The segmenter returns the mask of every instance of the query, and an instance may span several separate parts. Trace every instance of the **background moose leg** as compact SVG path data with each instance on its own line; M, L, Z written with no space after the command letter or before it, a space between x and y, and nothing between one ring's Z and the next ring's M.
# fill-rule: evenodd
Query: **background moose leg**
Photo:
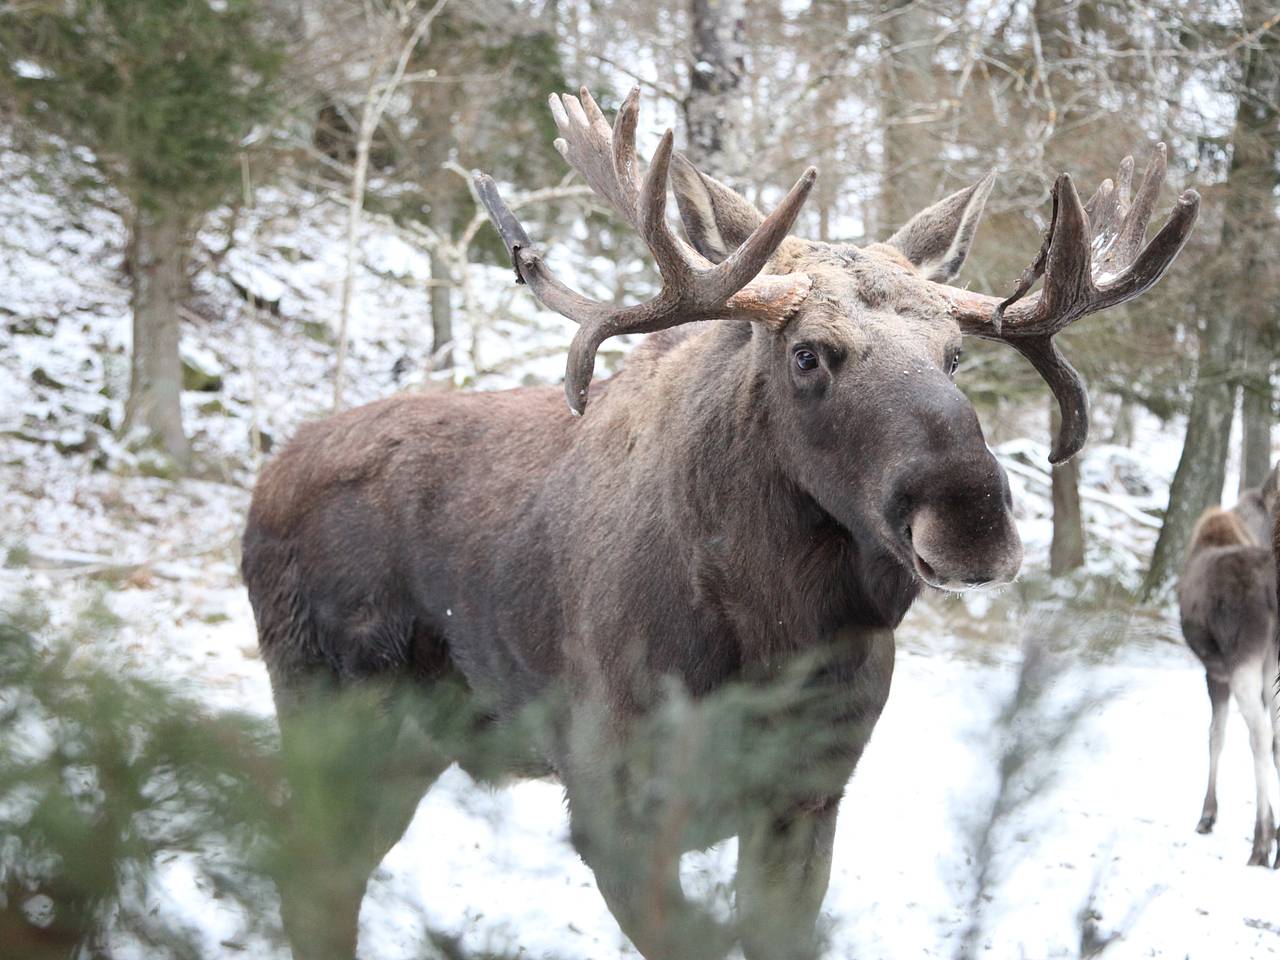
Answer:
M895 660L893 632L885 629L847 628L837 631L812 683L827 694L822 700L837 712L828 725L833 737L811 759L798 783L808 783L812 792L781 816L771 812L758 816L740 836L736 884L738 921L746 960L802 960L816 955L814 933L818 915L828 886L838 807L844 791L887 701Z
M1248 865L1269 865L1271 858L1270 854L1275 832L1274 822L1269 796L1269 784L1272 768L1273 725L1269 710L1264 704L1264 684L1270 680L1264 677L1263 662L1252 660L1241 665L1232 672L1229 683L1234 697L1248 728L1255 769L1257 807L1253 848ZM1269 694L1265 699L1270 702Z
M1216 787L1219 762L1224 739L1228 715L1230 688L1226 681L1218 680L1206 671L1206 683L1212 711L1209 732L1209 765L1208 782L1201 817L1196 828L1198 833L1205 834L1210 833L1216 821L1217 809Z
M1268 631L1270 636L1276 638L1270 646L1264 663L1263 686L1264 709L1268 710L1272 723L1272 750L1275 770L1280 776L1280 650L1276 649L1280 641L1274 622ZM1279 837L1273 867L1280 870L1280 835Z

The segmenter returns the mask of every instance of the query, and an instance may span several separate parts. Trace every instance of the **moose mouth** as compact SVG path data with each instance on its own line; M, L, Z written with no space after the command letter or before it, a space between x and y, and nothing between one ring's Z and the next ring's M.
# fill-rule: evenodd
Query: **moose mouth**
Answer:
M945 578L939 575L931 565L913 549L912 554L913 565L916 573L927 585L948 592L959 593L994 585L998 582L984 578L976 578L969 580L954 580Z

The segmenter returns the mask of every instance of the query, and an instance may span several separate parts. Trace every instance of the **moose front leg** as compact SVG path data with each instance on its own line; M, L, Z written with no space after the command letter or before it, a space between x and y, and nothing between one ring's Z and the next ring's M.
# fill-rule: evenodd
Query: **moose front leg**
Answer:
M827 692L835 717L825 726L827 741L810 759L806 774L796 782L800 792L787 805L758 812L739 835L739 855L736 885L738 924L746 960L806 960L816 955L815 926L829 881L837 814L843 790L858 763L888 698L895 658L892 630L849 626L834 633L825 664L814 677L812 686Z
M762 817L754 826L740 834L736 889L737 907L743 951L747 960L808 960L816 955L815 926L829 881L839 799L837 795L781 818Z
M682 806L679 796L658 803L643 797L652 784L652 764L633 753L633 747L621 745L609 725L580 715L573 722L573 747L560 766L568 798L573 846L594 873L598 887L612 915L645 960L719 960L731 949L734 932L685 896L679 881L680 856L687 847L686 834L692 812Z
M574 843L583 859L592 869L602 896L619 926L646 960L721 960L733 944L733 932L685 896L679 882L677 855L668 862L661 851L654 855L662 840L651 835L605 838L595 834L585 837L575 828Z

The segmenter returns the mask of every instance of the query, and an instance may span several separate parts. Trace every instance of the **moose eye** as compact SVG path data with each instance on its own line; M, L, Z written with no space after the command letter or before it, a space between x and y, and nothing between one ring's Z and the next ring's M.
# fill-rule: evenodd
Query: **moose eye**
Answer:
M954 377L960 363L962 356L962 351L957 348L952 354L949 366L948 375Z
M819 364L818 358L813 351L806 349L795 350L794 357L797 368L802 371L811 371L817 368Z

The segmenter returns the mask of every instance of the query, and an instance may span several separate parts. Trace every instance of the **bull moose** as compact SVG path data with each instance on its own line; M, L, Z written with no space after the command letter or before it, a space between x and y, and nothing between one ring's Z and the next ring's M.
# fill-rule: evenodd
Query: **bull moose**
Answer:
M788 236L817 175L810 167L769 216L674 152L668 130L642 176L634 149L639 91L625 98L611 127L588 92L551 97L561 155L647 246L661 274L661 292L637 306L596 302L560 283L485 175L475 185L511 256L517 277L542 304L581 324L567 355L567 412L552 388L392 397L304 426L257 482L243 545L243 569L286 740L310 689L396 680L461 686L497 724L557 692L539 752L566 789L573 841L618 923L645 958L720 957L738 942L749 960L810 956L829 873L839 800L890 692L895 629L924 584L947 590L1011 581L1023 559L1006 476L987 445L974 410L952 379L965 335L1003 341L1027 356L1059 400L1063 422L1050 459L1069 459L1087 439L1085 387L1052 338L1072 321L1140 295L1162 277L1192 230L1200 197L1188 190L1150 244L1142 243L1167 166L1161 144L1131 198L1132 159L1084 205L1065 173L1052 186L1053 218L1038 256L1007 300L947 285L965 262L994 174L925 208L885 241L860 247ZM695 704L736 683L762 686L820 650L803 688L824 698L823 729L797 739L790 761L823 773L730 802L699 829L652 814L648 786L671 761L661 741L629 763L636 734L676 693ZM366 876L397 837L358 811L350 828L370 833L362 858L309 859L333 878L321 903L282 891L284 924L300 958L351 956ZM681 892L677 856L653 855L673 840L687 848L739 836L734 921L717 920ZM613 378L591 384L597 347L619 333L650 333ZM668 226L667 190L674 189L687 242ZM441 756L422 771L423 789L454 758ZM294 791L326 789L315 777Z

